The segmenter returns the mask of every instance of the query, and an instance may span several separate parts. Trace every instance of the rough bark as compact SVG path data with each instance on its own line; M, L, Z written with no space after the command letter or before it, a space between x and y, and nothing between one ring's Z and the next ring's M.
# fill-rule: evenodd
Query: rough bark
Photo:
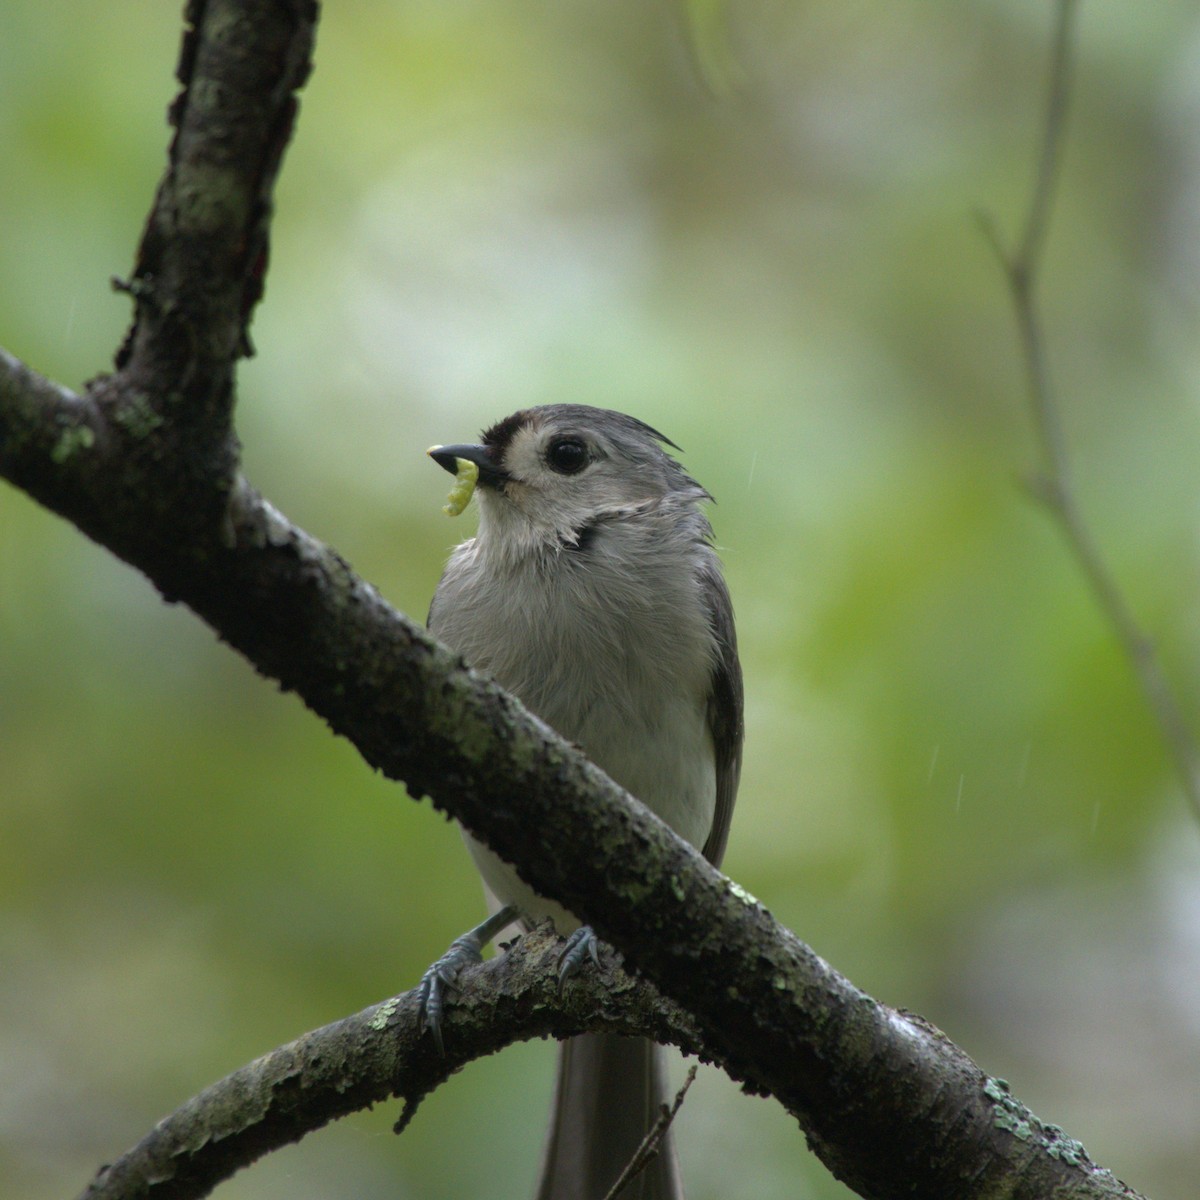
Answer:
M255 1060L202 1092L158 1124L141 1142L96 1176L81 1200L126 1200L133 1195L152 1200L187 1200L208 1194L214 1186L265 1153L295 1141L332 1120L397 1096L404 1101L396 1132L406 1129L422 1098L471 1061L518 1041L538 1037L566 1037L588 1030L637 1033L693 1049L697 1043L692 1019L645 981L638 981L606 962L603 973L589 972L560 993L558 978L560 943L551 930L537 930L522 937L509 952L462 974L461 989L445 1017L446 1053L440 1056L421 1026L417 991L397 996L312 1032Z
M272 190L308 67L317 10L304 0L195 0L189 8L170 154L127 289L135 301L135 319L112 373L76 396L0 355L0 474L144 573L168 600L184 602L268 677L293 691L379 770L452 815L521 870L532 885L576 911L691 1017L686 1041L792 1111L829 1169L865 1197L1133 1196L1061 1132L1040 1123L934 1028L866 997L510 696L471 671L357 577L337 554L286 520L239 474L232 422L234 363L248 348L247 323L262 290ZM497 1010L513 1037L534 1008L543 1033L605 1026L545 997L543 979ZM210 1131L203 1143L234 1167L265 1149L275 1106L249 1097L233 1141ZM360 1093L347 1049L305 1124L288 1116L283 1141L342 1113ZM106 1196L147 1195L156 1165L144 1171L100 1179ZM429 1069L430 1048L407 1025L385 1052ZM286 1070L270 1087L275 1101L305 1077Z

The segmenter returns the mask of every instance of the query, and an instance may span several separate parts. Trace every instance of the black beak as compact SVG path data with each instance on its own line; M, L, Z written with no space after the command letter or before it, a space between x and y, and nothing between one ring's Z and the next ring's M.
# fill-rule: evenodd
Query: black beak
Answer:
M500 488L508 477L507 473L495 463L490 447L479 444L459 444L457 445L435 446L428 451L429 456L440 466L452 474L457 474L456 459L465 459L476 464L479 469L479 483L494 488Z

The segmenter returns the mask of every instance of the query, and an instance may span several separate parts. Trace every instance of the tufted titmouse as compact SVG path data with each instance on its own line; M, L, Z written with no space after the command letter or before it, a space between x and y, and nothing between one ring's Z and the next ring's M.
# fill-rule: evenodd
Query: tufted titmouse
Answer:
M742 682L730 601L701 504L711 497L659 445L675 445L646 424L624 414L580 405L556 404L519 411L485 431L481 444L435 447L431 457L452 472L461 458L478 466L479 534L455 548L433 599L428 628L476 668L490 674L718 865L725 847L739 777L743 730ZM608 1035L584 1035L561 1047L555 1099L538 1200L602 1200L658 1116L666 1093L660 1050L650 1042ZM509 865L467 834L466 843L490 893L505 908L455 945L424 978L428 1015L437 1037L443 984L515 915L530 921L550 915L560 933L572 933L572 959L580 961L595 940L566 909L533 893ZM653 1163L621 1194L631 1200L678 1200L683 1194L673 1147L666 1139Z

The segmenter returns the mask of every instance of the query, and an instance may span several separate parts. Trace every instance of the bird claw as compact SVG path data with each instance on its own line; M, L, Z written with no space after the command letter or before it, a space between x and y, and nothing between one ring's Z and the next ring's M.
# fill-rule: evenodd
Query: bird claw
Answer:
M464 967L482 962L481 946L478 942L472 943L468 934L453 941L447 952L432 964L423 975L419 987L419 1028L423 1033L426 1029L431 1033L440 1056L445 1056L442 1025L448 993L459 991L457 982L459 974Z
M596 966L600 968L599 940L590 926L584 925L572 932L566 940L559 957L559 986L560 990L570 978L579 973L586 959L590 957Z
M518 912L513 906L507 906L491 916L478 926L455 939L446 952L427 969L419 983L418 1012L420 1032L429 1031L440 1056L446 1056L442 1028L448 994L459 991L458 976L464 968L482 962L482 948L507 925L517 918Z

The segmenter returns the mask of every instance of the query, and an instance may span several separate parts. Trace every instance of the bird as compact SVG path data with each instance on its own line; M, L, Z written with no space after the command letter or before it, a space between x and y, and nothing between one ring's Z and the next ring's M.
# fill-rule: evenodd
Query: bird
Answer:
M743 738L743 687L731 602L704 507L712 498L668 451L680 448L648 424L619 411L557 402L523 409L486 428L479 443L433 447L430 456L452 473L467 463L477 471L478 533L455 547L434 594L427 623L430 631L474 668L490 675L719 867L724 853L740 774ZM661 1048L644 1039L586 1033L563 1042L536 1200L602 1200L657 1120L667 1095ZM423 1008L441 1047L440 1015L458 970L516 916L526 927L549 916L560 934L569 935L563 973L597 953L594 934L561 905L537 894L497 855L464 830L465 842L498 912L455 943L422 980ZM621 1194L631 1200L681 1200L685 1192L669 1129L655 1157Z

